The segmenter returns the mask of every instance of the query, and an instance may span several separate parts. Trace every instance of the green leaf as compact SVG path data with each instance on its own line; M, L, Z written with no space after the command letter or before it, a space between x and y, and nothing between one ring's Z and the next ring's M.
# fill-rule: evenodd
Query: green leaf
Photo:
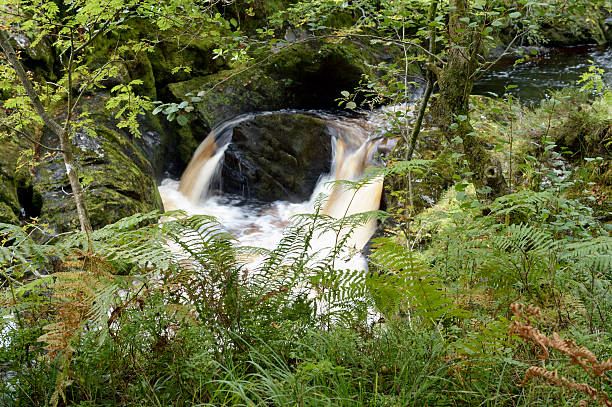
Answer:
M351 109L355 109L356 107L356 103L352 101L351 101L346 104L346 108Z
M515 19L521 17L521 13L519 12L512 12L514 13L510 13L509 16L510 18Z
M178 115L176 121L177 119L177 123L181 126L185 126L188 122L188 118L184 115Z

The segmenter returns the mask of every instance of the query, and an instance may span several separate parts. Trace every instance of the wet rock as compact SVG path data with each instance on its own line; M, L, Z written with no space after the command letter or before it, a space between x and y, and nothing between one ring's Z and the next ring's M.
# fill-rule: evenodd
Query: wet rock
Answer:
M190 80L168 84L171 99L178 101L190 101L189 93L201 100L193 104L194 111L189 114L190 122L187 126L181 127L172 122L174 138L163 144L162 148L169 162L179 163L178 167L184 168L189 161L193 152L214 126L237 115L252 112L286 109L325 109L337 108L336 100L343 90L351 90L357 86L362 75L371 69L364 60L372 62L380 60L380 55L375 53L364 45L348 42L331 44L322 42L313 41L306 44L297 44L278 52L267 64L259 67L227 69L208 75L195 77Z
M34 37L31 38L21 33L16 34L9 32L11 42L16 51L23 51L21 54L22 60L25 66L39 76L55 80L56 76L54 72L55 54L50 38L43 38L34 46L32 46L32 40Z
M231 143L226 150L222 173L222 190L227 193L238 194L246 198L264 201L286 200L293 202L300 202L308 199L312 193L320 174L330 171L332 149L330 131L324 121L316 117L300 114L279 113L255 117L251 120L243 122L234 128Z

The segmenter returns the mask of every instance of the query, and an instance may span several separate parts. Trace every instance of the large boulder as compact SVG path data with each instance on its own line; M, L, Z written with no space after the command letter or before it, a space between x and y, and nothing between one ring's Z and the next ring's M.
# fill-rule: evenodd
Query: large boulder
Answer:
M172 93L174 99L178 101L187 99L186 94L191 93L200 95L201 101L193 104L194 112L190 114L191 124L184 126L180 126L174 122L169 124L169 132L173 137L166 139L161 147L167 160L167 166L177 162L179 172L172 175L178 176L188 163L194 151L214 126L235 116L248 112L268 110L277 110L288 105L287 96L282 84L260 70L254 69L250 72L230 71L222 71L216 74L194 78L187 81L170 84L168 88ZM169 171L173 168L164 168Z
M95 135L85 132L79 132L71 139L74 145L92 226L98 228L138 212L148 212L154 210L164 211L156 184L151 163L147 159L139 145L141 141L135 139L124 131L103 120L95 120ZM33 181L34 193L41 198L40 216L58 232L73 230L78 227L78 220L69 182L61 154L47 156L36 168ZM47 133L43 138L43 144L57 146L56 138Z
M238 124L233 130L232 141L226 150L222 172L222 190L227 193L237 194L251 200L255 199L268 202L278 200L301 202L309 198L320 175L330 171L332 151L330 130L323 120L309 115L288 113L277 113L266 115L261 115Z
M253 112L286 109L330 109L337 108L337 100L343 90L352 90L357 86L363 74L371 71L370 64L385 59L394 59L390 54L377 51L367 45L346 41L339 43L330 43L314 40L288 46L273 56L264 64L247 68L240 67L222 70L213 74L197 77L184 81L169 84L168 89L174 102L186 101L193 105L193 112L188 114L191 123L183 127L175 125L174 130L175 137L162 144L162 149L169 163L181 163L183 169L187 164L194 150L214 126L237 115ZM196 95L200 101L193 103L187 94Z

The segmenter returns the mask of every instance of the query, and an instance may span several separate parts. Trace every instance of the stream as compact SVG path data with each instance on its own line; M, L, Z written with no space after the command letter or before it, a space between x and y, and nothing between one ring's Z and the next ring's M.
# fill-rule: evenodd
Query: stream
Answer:
M383 125L383 115L380 110L358 118L351 118L319 111L299 112L292 113L310 114L324 120L333 135L330 140L321 141L331 143L333 153L330 173L322 173L309 199L298 203L279 201L268 203L246 200L240 196L221 193L211 187L219 183L224 163L224 154L232 138L232 131L239 124L258 116L274 114L276 112L258 112L239 116L218 124L197 149L180 180L164 179L159 189L166 210L180 209L191 215L198 214L212 215L243 245L273 249L279 242L286 226L290 224L292 216L302 213L312 213L318 200L324 197L321 206L322 213L338 218L355 213L378 209L382 192L382 179L378 179L356 193L330 181L346 180L355 181L362 177L366 168L375 164L376 152L382 147L380 139L373 136ZM548 90L574 85L582 73L587 71L591 60L598 66L605 69L604 80L612 85L612 47L583 46L557 49L541 49L536 57L525 63L515 65L513 57L503 58L475 85L473 93L487 95L492 93L502 96L507 85L518 85L509 91L523 103L532 104L545 97ZM362 250L377 228L374 220L355 231L349 244L356 253ZM342 266L360 269L367 269L365 258L360 254L353 254ZM334 236L320 236L313 244L317 249L328 248L334 244Z
M159 189L166 210L180 209L191 215L204 214L215 216L224 228L234 236L241 245L260 247L268 249L275 248L294 215L314 212L319 204L321 213L338 219L349 215L378 209L382 193L382 179L375 179L361 189L354 190L333 182L341 180L358 181L363 175L365 170L376 162L376 152L386 144L379 138L371 137L380 123L380 113L360 118L348 118L318 111L301 111L300 114L312 115L324 120L331 131L331 139L321 141L331 143L332 149L331 171L320 175L315 187L309 199L298 203L279 201L268 203L246 200L242 197L213 190L211 186L219 183L224 162L224 154L231 139L233 127L258 115L271 115L278 112L264 112L240 116L222 123L213 129L207 138L201 143L180 180L165 179ZM356 229L351 235L348 245L352 251L361 251L377 228L374 220ZM316 237L312 245L314 251L325 251L334 245L336 235L327 233ZM339 263L345 268L366 269L365 260L360 254Z
M604 69L604 80L608 86L612 85L612 46L580 46L557 48L541 48L537 50L537 55L533 56L526 62L515 64L517 58L512 56L503 57L488 71L483 76L475 85L472 93L487 96L503 96L505 86L512 85L517 86L509 90L510 94L519 99L523 104L532 105L545 98L550 90L556 90L576 84L582 73L587 72L592 60L595 66Z

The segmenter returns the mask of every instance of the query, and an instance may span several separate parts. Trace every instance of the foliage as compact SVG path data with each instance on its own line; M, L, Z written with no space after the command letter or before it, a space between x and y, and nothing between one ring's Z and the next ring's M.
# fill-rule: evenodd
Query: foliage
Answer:
M569 339L562 339L556 332L550 337L543 334L533 326L533 319L541 318L541 313L538 307L526 307L521 304L513 304L512 309L515 319L510 326L510 333L515 334L524 340L531 339L540 349L541 353L540 358L544 360L550 359L549 347L569 357L569 366L577 365L591 376L596 388L586 383L580 383L573 379L569 379L558 374L557 370L550 370L546 368L537 366L530 366L525 373L523 384L535 377L541 377L553 385L565 388L569 390L583 393L603 406L611 406L612 402L608 399L607 390L612 383L606 373L612 369L612 358L600 363L592 352L584 346L578 346L575 340ZM580 400L580 406L588 404L588 399Z
M434 208L416 214L412 204L411 177L429 174L432 160L397 160L357 181L341 181L339 186L355 190L384 177L405 179L407 187L394 193L400 206L336 219L317 211L296 218L275 250L240 247L214 218L177 212L137 214L92 232L90 237L74 232L42 240L39 226L0 225L0 316L0 400L3 405L157 406L236 405L373 405L574 405L583 395L549 386L528 386L519 378L540 376L554 384L585 392L600 402L609 391L609 362L611 332L612 242L602 216L591 209L589 198L574 194L591 181L605 178L604 160L590 154L601 150L609 120L605 98L589 102L587 95L568 92L554 95L534 110L521 109L513 101L477 102L477 109L489 103L491 118L476 130L494 133L486 142L509 136L493 153L508 159L509 192L489 203L476 198L469 170L454 174L455 185ZM10 1L5 7L24 6L7 20L11 30L28 34L36 45L50 38L58 55L72 55L74 66L58 69L58 86L46 92L46 80L35 78L46 105L63 104L73 90L78 98L122 75L121 63L176 35L195 36L212 26L215 58L247 60L257 54L245 40L235 17L218 13L214 2L109 2L107 7L89 1L37 4ZM432 21L424 21L428 1L335 1L319 0L293 3L270 20L278 27L287 23L330 38L360 38L404 54L403 63L378 65L379 75L364 78L362 90L340 94L348 109L391 101L408 104L408 65L446 64L450 50L446 15L452 10L444 1ZM528 41L539 41L537 27L556 18L557 1L474 2L463 23L489 46L503 29L523 32ZM139 115L150 109L183 126L203 95L186 95L189 100L154 104L137 92L143 81L137 78L112 87L107 105L121 125L135 133ZM41 126L13 73L3 65L0 70L6 122L10 129L25 130ZM121 42L105 65L91 66L95 38L122 36L142 22L161 30L161 37ZM368 250L368 270L349 268L348 261L362 256L350 247L350 234L373 219L386 225ZM592 161L577 172L562 164L570 147L566 136L577 134L597 139L592 149L572 152ZM524 309L514 306L515 319L510 323L509 305L521 301L541 306L541 327L576 338L576 342L545 336L535 329ZM387 112L385 136L407 136L412 113L406 108ZM520 342L518 337L535 340L541 350L556 349L582 367L570 366L546 353L545 366L534 366L535 351ZM586 91L599 91L599 71L595 67L583 78ZM71 129L89 129L90 117L79 113ZM434 56L423 47L432 29L436 34ZM265 5L249 0L245 20ZM255 32L263 37L279 34L267 26ZM468 121L469 115L456 115L453 126ZM466 154L453 152L451 159L462 163ZM448 146L464 142L458 138L442 141ZM477 76L488 66L486 62L474 71ZM337 21L348 16L350 28ZM282 44L282 40L266 43L266 47ZM66 93L69 79L76 85ZM563 368L565 380L554 371ZM585 170L590 178L579 179Z

